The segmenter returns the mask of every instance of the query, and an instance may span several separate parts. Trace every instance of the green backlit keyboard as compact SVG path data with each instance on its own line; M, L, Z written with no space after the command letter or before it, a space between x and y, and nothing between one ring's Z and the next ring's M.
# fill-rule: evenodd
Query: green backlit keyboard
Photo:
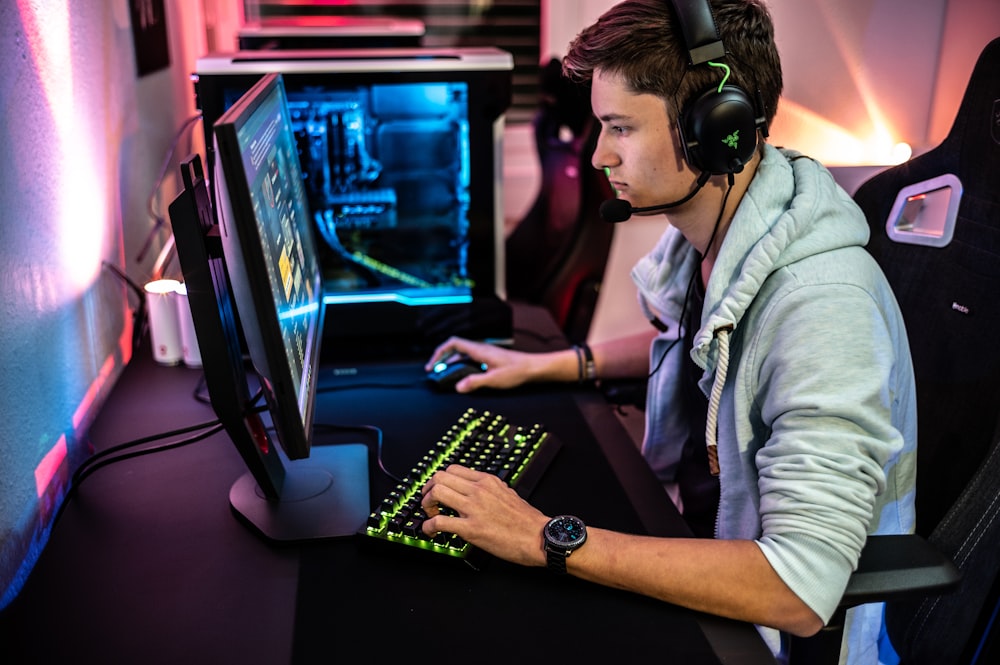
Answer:
M441 533L433 537L424 534L421 525L426 516L420 505L424 485L436 471L454 463L497 475L504 480L524 498L528 497L561 446L559 440L541 426L521 427L513 425L502 416L492 412L468 409L421 459L404 479L376 505L361 534L378 540L412 547L461 559L468 559L475 548L454 534Z

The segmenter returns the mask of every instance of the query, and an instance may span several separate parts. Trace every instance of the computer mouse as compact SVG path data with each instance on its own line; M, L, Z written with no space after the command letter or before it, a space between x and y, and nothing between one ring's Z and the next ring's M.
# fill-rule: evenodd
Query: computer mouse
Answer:
M437 362L427 374L427 379L436 389L444 391L451 391L460 380L472 374L485 372L488 368L487 364L478 362L464 354L457 354L444 360Z

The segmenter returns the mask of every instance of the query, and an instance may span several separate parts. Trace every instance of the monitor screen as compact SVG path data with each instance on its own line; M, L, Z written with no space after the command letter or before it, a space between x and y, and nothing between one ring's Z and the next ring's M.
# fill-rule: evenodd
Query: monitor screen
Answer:
M219 161L215 179L217 211L223 248L250 358L260 376L281 445L291 459L308 457L323 316L323 285L294 137L291 131L287 102L279 76L270 76L244 96L215 123L216 150Z
M205 118L207 145L211 145L212 118L228 109L264 71L281 72L287 89L288 106L323 274L326 304L350 311L327 328L337 336L354 336L385 347L391 334L432 346L452 332L499 341L510 337L509 321L498 315L479 318L496 326L477 331L461 330L455 316L445 317L452 327L427 325L429 310L466 311L483 303L504 300L502 184L500 163L504 114L510 103L512 62L509 54L493 49L440 51L420 50L317 51L216 55L198 61L197 96ZM337 321L350 321L349 329Z
M170 216L212 406L249 470L233 486L229 498L234 511L267 538L280 541L303 540L353 535L369 513L369 450L362 444L312 446L317 374L324 321L323 283L281 75L271 74L258 81L215 124L215 143L218 160L214 171L215 201L213 205L198 156L182 166L183 189L170 207ZM263 410L254 395L259 389L267 403ZM245 371L244 346L254 371Z

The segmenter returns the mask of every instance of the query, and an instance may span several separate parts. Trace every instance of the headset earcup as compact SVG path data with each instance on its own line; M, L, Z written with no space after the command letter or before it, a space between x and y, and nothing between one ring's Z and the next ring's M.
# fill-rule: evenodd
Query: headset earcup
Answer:
M738 173L752 157L757 145L757 124L752 101L740 87L726 85L720 91L716 88L709 89L692 101L682 114L679 123L686 159L693 168L713 174Z

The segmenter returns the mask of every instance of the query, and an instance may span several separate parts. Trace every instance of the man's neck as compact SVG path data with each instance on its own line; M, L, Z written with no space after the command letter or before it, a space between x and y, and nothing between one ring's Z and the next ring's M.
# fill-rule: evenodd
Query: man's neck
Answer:
M700 202L697 223L682 232L703 257L701 268L703 284L707 284L714 264L734 216L755 174L761 159L761 151L758 150L741 172L732 176L732 186L729 185L729 175L713 176L705 190L711 194Z

